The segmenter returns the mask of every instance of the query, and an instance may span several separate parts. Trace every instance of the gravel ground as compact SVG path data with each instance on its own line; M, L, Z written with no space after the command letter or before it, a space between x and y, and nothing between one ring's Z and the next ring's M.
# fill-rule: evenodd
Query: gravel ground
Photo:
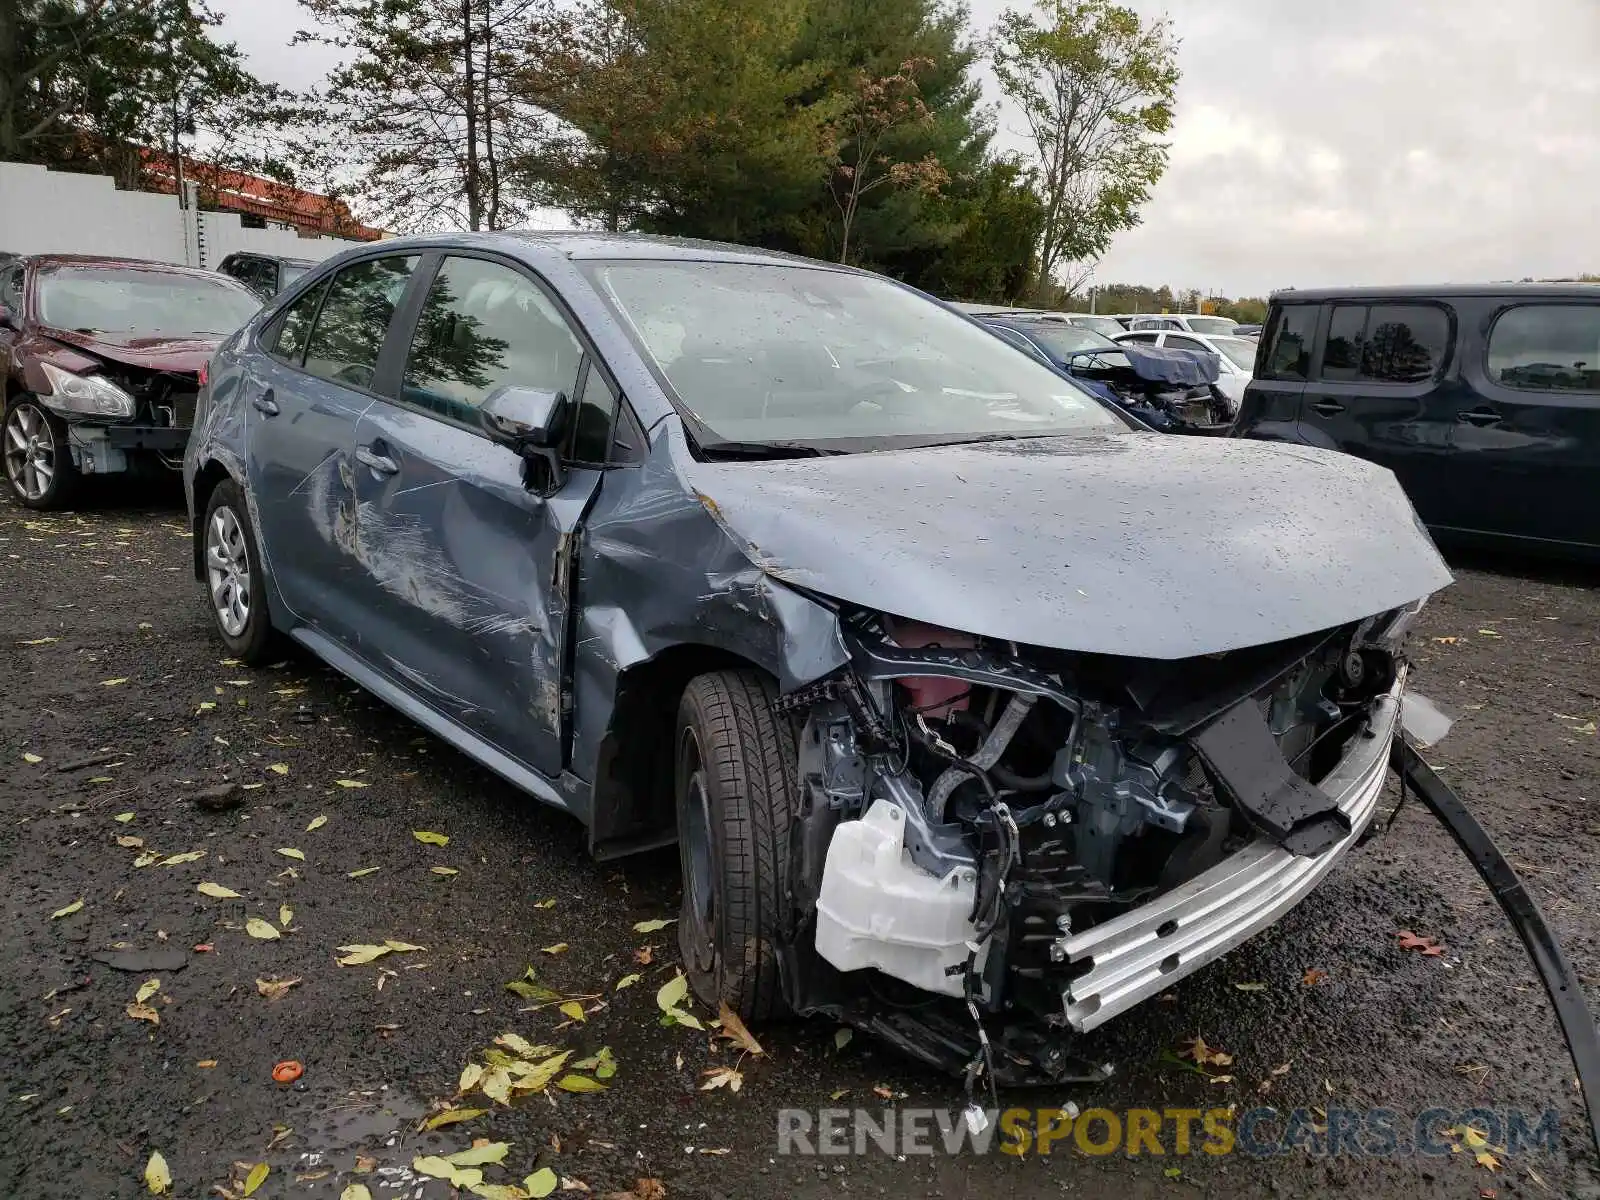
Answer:
M0 1099L5 1104L0 1197L135 1197L150 1153L162 1153L179 1196L239 1195L252 1163L271 1168L256 1197L333 1197L363 1179L377 1196L448 1196L449 1185L409 1174L412 1156L453 1152L484 1136L512 1146L486 1179L509 1184L546 1165L577 1189L679 1198L819 1196L1304 1195L1336 1187L1371 1196L1596 1195L1594 1154L1561 1035L1520 944L1467 862L1419 804L1345 863L1293 914L1234 954L1089 1038L1089 1053L1118 1066L1111 1084L1003 1097L1021 1107L1305 1109L1313 1131L1331 1108L1395 1110L1402 1128L1429 1106L1560 1112L1559 1147L1506 1156L1496 1172L1463 1155L1361 1157L1299 1148L1279 1157L1083 1155L1066 1139L1053 1155L778 1157L779 1107L955 1105L957 1088L858 1036L840 1048L827 1022L795 1024L763 1034L767 1056L742 1062L743 1090L699 1091L704 1072L739 1057L699 1032L661 1024L654 994L675 972L672 933L635 934L634 923L676 914L678 869L671 853L602 867L587 860L577 824L528 801L304 655L259 672L225 661L188 568L189 538L179 498L105 494L80 513L42 517L0 501L1 852L6 922L0 941ZM1416 648L1418 687L1462 718L1432 756L1529 881L1592 995L1600 959L1593 916L1599 872L1600 591L1596 577L1499 563L1460 569L1457 584L1427 608ZM506 1031L588 1055L609 1045L619 1066L604 1092L530 1094L463 1125L418 1133L424 1115L454 1094L463 1067ZM548 987L587 998L582 1025L505 989L532 965ZM1197 1033L1235 1058L1210 1081L1170 1059L1170 1049ZM387 939L426 947L340 967L335 947ZM230 781L238 807L209 812L194 794ZM1397 948L1398 929L1437 939L1437 957ZM102 960L120 951L168 955L124 969ZM259 995L257 979L300 981L278 1001ZM147 979L160 979L145 1018L128 1015ZM209 899L195 889L204 880L238 891L240 899ZM303 1063L297 1083L273 1082L275 1063ZM247 934L250 917L283 929L270 941ZM414 829L449 835L445 847L418 842Z

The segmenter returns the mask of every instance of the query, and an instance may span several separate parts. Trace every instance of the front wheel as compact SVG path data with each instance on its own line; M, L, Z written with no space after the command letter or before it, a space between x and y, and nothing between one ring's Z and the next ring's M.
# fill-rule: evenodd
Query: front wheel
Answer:
M714 1009L724 1002L747 1024L773 1019L787 1012L780 985L776 944L782 924L790 828L797 785L797 747L792 723L773 712L776 690L770 677L753 670L715 672L697 677L686 688L679 707L676 730L675 787L683 894L678 937L688 977L698 999Z
M230 480L219 483L209 497L202 528L204 575L211 612L217 632L231 654L254 667L270 660L273 650L273 640L258 547L246 505L236 484Z
M78 473L69 449L66 424L50 413L31 395L16 398L7 409L3 427L0 431L0 452L7 482L20 503L29 508L43 510L62 508L68 503L78 480Z

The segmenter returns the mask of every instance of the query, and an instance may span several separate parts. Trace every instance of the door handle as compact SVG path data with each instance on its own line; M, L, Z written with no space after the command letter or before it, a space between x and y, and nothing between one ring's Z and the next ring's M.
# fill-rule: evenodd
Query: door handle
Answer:
M371 445L357 446L355 454L357 461L377 474L384 475L392 475L397 473L399 469L398 464L391 458L374 450Z
M1333 400L1324 400L1315 402L1310 405L1311 409L1320 415L1331 417L1345 411L1345 406Z
M1480 409L1465 410L1458 414L1459 421L1482 427L1490 426L1500 423L1503 419L1500 413L1491 409L1479 408Z
M269 388L251 400L253 407L266 416L271 417L279 414L280 409L274 398L273 390Z

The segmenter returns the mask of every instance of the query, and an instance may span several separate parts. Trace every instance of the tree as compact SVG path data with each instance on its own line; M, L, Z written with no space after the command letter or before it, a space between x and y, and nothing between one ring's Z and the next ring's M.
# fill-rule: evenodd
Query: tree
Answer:
M1035 255L1038 281L1049 282L1062 264L1098 258L1109 246L1112 236L1139 223L1139 209L1165 170L1168 147L1160 138L1170 130L1179 73L1170 22L1162 18L1145 25L1134 11L1105 0L1040 0L1034 12L1010 10L1002 15L995 31L994 66L1002 91L1021 108L1030 134L1045 218Z
M834 126L840 145L833 172L832 193L841 218L839 262L849 262L851 231L863 198L880 187L891 185L933 195L949 180L949 174L931 151L915 162L893 161L880 150L888 137L901 127L931 124L932 114L920 94L916 76L933 65L930 59L907 59L895 73L876 79L864 71L856 72L843 115Z
M894 273L937 295L951 299L990 303L1017 303L1030 285L1032 255L1043 221L1043 208L1026 169L1014 159L1000 158L989 161L976 172L953 180L930 207L925 217L955 231L949 241L892 257L888 264Z
M822 76L819 67L791 55L808 0L588 0L538 53L527 54L518 91L562 122L561 132L517 164L521 180L534 195L611 229L624 228L770 244L791 233L799 211L826 186L831 148L827 131L838 107L830 98L807 96Z
M200 138L213 150L225 140L229 157L248 170L269 157L263 139L284 96L249 73L236 46L209 36L221 21L202 0L0 0L0 158L109 173L127 189L148 183L155 150L180 155L183 137Z
M524 211L505 179L506 160L527 154L527 146L541 137L543 115L519 99L511 84L547 13L547 0L299 0L319 22L319 31L298 33L295 40L333 45L350 55L316 96L324 115L324 131L311 156L325 175L338 176L342 167L353 179L352 191L380 221L418 228L495 229L520 220Z

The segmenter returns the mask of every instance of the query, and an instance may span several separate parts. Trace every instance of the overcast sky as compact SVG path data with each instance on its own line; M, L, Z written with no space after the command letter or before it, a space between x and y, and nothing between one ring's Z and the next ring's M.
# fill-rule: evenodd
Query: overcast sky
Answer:
M1340 0L1332 4L1300 0L1131 0L1145 14L1173 13L1182 73L1170 165L1137 229L1120 237L1096 271L1096 282L1136 282L1242 295L1284 286L1461 281L1600 272L1600 0ZM297 88L314 84L336 58L324 48L286 45L306 20L295 0L215 0L227 19L221 34L239 41L258 74ZM974 25L986 29L1013 0L970 0ZM1001 110L1002 143L1021 148L1020 123Z

